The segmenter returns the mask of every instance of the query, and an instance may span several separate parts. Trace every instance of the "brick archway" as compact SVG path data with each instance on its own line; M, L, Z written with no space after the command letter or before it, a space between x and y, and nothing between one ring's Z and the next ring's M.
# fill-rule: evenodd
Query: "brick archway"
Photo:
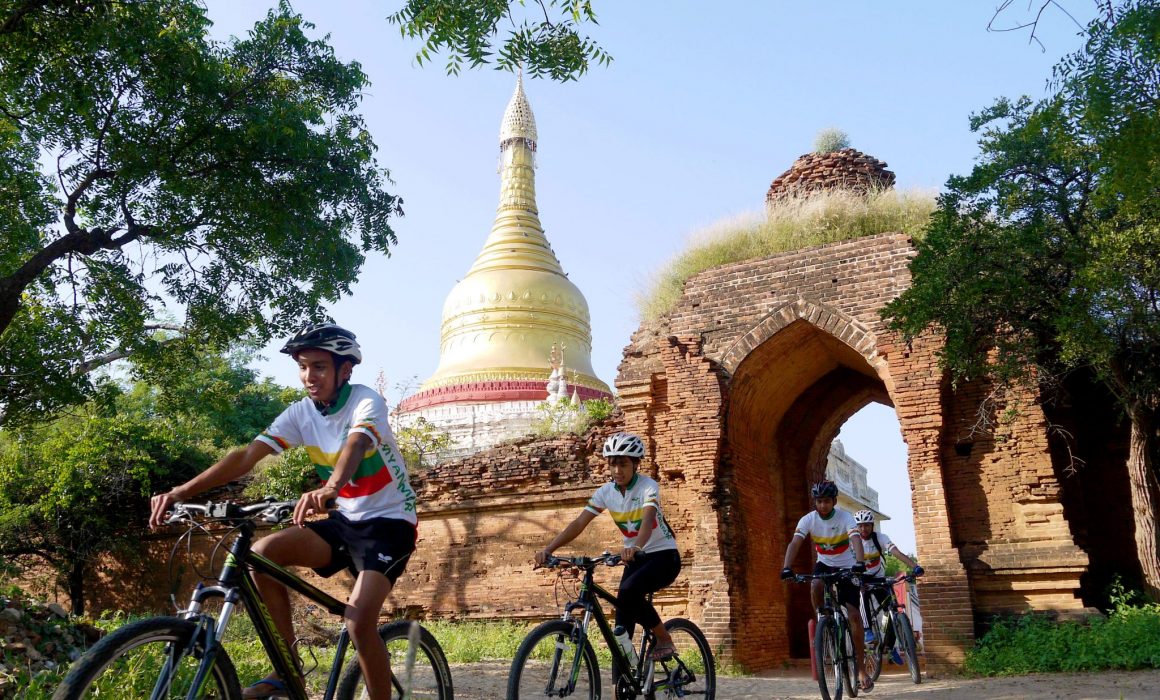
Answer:
M1083 605L1077 592L1089 557L1076 545L1064 515L1059 477L1049 451L1045 415L1032 401L999 439L973 434L975 406L988 387L969 384L953 391L937 364L938 338L929 335L904 346L879 318L879 310L908 285L913 246L905 234L884 234L712 269L689 280L678 306L659 322L642 326L628 347L616 382L627 428L648 435L656 471L673 509L690 583L677 609L704 624L711 639L747 668L769 668L805 654L801 630L809 610L805 592L789 589L775 578L793 525L808 507L806 485L821 469L830 442L845 419L871 401L894 406L906 445L918 555L927 571L921 588L927 663L957 665L973 639L975 622L997 612L1040 609L1079 610Z

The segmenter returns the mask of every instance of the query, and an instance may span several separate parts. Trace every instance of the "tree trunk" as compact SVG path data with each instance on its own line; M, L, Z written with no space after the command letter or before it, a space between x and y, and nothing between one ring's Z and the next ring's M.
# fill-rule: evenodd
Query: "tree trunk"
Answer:
M1160 513L1160 483L1154 470L1153 453L1157 446L1155 431L1156 426L1154 412L1141 405L1130 406L1131 433L1128 466L1135 531L1135 541L1147 591L1154 600L1160 601L1160 530L1157 525L1157 518Z
M72 562L69 569L67 577L68 592L70 597L73 615L80 616L84 614L85 603L84 600L84 582L85 566L83 560L79 559Z

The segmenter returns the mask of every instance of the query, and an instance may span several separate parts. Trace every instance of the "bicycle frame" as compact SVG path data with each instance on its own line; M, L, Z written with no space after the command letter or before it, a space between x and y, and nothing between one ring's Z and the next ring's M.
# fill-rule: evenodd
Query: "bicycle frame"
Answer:
M189 608L183 612L183 617L197 622L205 638L205 654L193 682L190 700L208 678L226 628L239 602L243 604L253 623L258 637L276 672L286 685L287 696L293 700L309 700L305 687L305 681L292 652L278 631L259 593L251 571L267 575L323 607L332 614L342 616L346 605L280 566L250 549L256 528L253 522L246 520L239 525L240 532L232 544L218 579L220 585L210 586L199 583L192 594ZM335 655L323 700L332 700L336 691L342 665L350 640L345 627L338 637ZM213 619L201 613L203 602L214 598L223 598L222 609L215 626L208 625Z
M630 661L613 634L612 628L598 600L602 599L608 602L615 608L617 597L593 581L595 567L586 569L576 600L567 602L562 618L566 621L574 619L573 612L579 609L585 610L581 622L581 633L586 639L589 622L594 618L602 636L612 655L614 669L620 669L620 677L613 680L627 682L635 693L642 694L644 688L651 682L652 664L648 664L650 678L641 678L642 667L650 650L651 633L647 630L643 630L640 653L635 667ZM579 670L580 656L579 652L573 662L571 679L575 679Z

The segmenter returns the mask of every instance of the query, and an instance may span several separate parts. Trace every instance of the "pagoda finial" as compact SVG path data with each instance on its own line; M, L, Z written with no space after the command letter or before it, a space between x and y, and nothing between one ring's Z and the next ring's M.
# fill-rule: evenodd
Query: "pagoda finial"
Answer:
M537 131L534 116L523 87L522 68L518 71L516 88L503 116L500 133L500 144L501 150L516 140L522 140L534 151L537 138Z

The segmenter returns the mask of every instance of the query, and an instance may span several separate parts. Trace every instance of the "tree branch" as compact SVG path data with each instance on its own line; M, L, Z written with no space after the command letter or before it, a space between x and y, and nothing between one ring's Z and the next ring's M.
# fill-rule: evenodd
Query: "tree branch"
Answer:
M132 355L132 351L121 349L117 350L86 360L75 369L75 373L79 375L88 373L98 368L109 364L117 360L126 358ZM159 323L143 325L143 330L147 331L158 330L168 330L176 332L182 335L160 341L163 345L178 339L188 333L186 328L180 325Z

